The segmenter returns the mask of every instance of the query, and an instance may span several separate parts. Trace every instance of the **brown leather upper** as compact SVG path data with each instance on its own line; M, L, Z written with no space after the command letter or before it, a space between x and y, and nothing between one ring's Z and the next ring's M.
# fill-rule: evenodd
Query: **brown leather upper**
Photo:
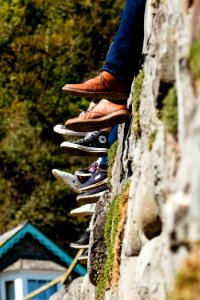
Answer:
M127 111L128 114L128 112L127 107L125 103L123 104L114 103L106 99L101 99L99 103L93 108L91 109L87 112L79 116L79 117L67 120L66 123L70 123L71 121L75 122L76 120L78 121L83 120L94 119L105 116L114 112L121 111Z
M83 120L90 119L92 119L104 116L117 111L120 110L127 110L126 104L117 104L110 101L106 99L102 99L95 107L81 116L79 117Z
M83 83L79 84L67 84L63 87L64 91L65 89L85 91L92 92L108 92L125 93L129 94L130 88L118 80L111 74L105 71L102 71L97 77L90 79Z

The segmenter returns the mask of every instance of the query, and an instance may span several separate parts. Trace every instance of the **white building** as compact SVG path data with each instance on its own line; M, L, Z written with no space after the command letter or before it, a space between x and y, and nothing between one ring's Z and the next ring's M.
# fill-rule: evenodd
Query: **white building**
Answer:
M68 266L72 263L72 258L66 253L31 224L28 222L24 222L24 223L7 232L0 237L0 300L20 300L26 295L58 277L67 271ZM61 288L62 284L59 283L31 299L38 300L48 300L52 294L53 294ZM72 277L83 275L87 272L79 263L74 270L74 273L70 276Z

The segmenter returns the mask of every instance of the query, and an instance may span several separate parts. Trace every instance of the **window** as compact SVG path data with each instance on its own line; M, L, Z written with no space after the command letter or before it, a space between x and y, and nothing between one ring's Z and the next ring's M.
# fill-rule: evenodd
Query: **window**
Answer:
M15 288L14 281L7 281L6 283L5 281L6 293L6 300L14 300L15 298Z
M32 298L30 299L33 300L49 300L50 296L57 292L57 285L53 286L43 292ZM42 286L46 284L51 281L45 280L28 280L28 293L30 293L34 291Z

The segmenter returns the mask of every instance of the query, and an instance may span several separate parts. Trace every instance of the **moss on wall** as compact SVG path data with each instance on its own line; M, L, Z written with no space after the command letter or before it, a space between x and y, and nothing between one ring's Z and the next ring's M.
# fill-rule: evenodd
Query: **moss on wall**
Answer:
M155 140L156 139L157 131L158 130L155 130L151 132L149 136L148 145L148 149L150 152L152 148Z
M119 277L119 257L121 253L121 245L123 237L125 218L126 220L126 214L128 199L130 183L127 181L121 193L113 198L106 220L104 236L105 236L105 242L108 248L107 254L107 258L105 264L100 273L97 280L97 296L98 300L102 300L104 297L105 290L112 286L117 284Z
M173 135L175 136L177 135L178 127L178 117L177 98L177 94L176 89L174 84L170 83L161 82L160 84L159 95L157 99L157 103L156 107L157 107L158 116L163 122L167 131Z
M199 33L197 38L193 43L190 50L189 58L189 62L192 73L196 79L200 79L200 31L199 29Z
M112 176L112 169L115 161L117 149L118 148L118 144L119 144L117 140L111 147L108 152L108 163L107 180L107 184L109 188L112 188L111 182Z
M141 134L140 119L139 106L140 108L140 99L144 77L144 71L142 68L139 73L136 77L134 83L133 94L132 96L133 100L132 109L133 120L132 129L133 135L137 138L139 138Z
M199 299L200 295L200 245L197 245L193 250L186 260L184 264L178 273L175 279L175 283L173 291L168 295L168 300L194 300Z

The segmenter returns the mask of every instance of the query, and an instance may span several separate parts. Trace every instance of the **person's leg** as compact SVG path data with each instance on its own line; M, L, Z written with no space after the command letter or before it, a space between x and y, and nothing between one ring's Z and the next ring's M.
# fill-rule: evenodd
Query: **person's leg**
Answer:
M144 32L144 13L146 0L127 0L122 16L119 28L115 36L107 55L105 63L101 71L106 71L115 76L117 79L129 84L132 82L135 70L138 66L142 49L143 40Z
M118 138L118 125L114 125L116 126L113 126L108 138L108 140L111 147L112 145ZM101 166L107 165L106 166L108 165L108 157L106 156L102 157L99 160L99 167L101 168L105 168Z
M108 139L110 146L112 146L112 145L118 138L118 125L114 125L116 126L113 126L109 136Z
M80 84L67 84L61 89L65 92L73 95L82 96L90 98L95 97L100 98L104 98L108 100L126 100L129 94L132 80L136 69L139 64L140 57L142 49L144 30L144 13L146 0L127 0L122 16L121 22L113 43L110 48L104 65L101 71L102 71L98 76Z

